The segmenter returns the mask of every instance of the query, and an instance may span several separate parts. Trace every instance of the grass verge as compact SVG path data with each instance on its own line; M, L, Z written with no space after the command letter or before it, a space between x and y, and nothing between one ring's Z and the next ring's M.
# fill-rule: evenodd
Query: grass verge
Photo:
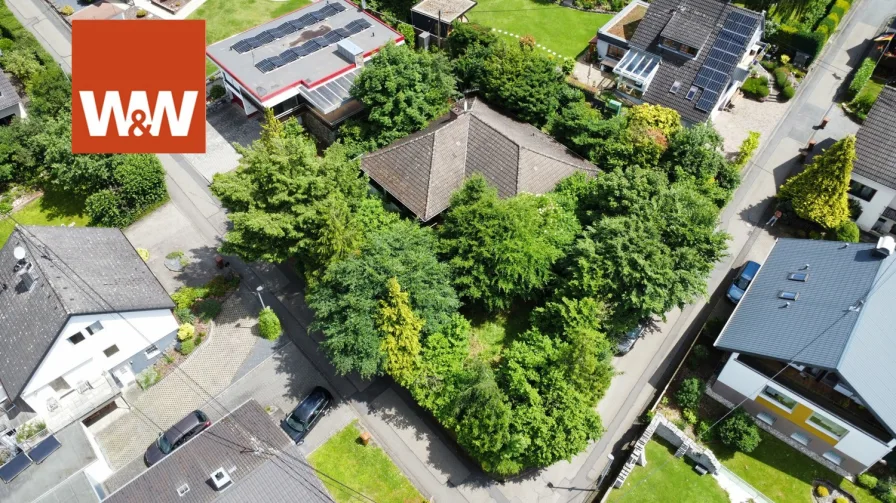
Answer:
M307 458L317 471L318 475L337 503L362 502L375 501L379 503L407 503L424 501L423 497L401 472L382 449L373 445L365 446L359 442L359 428L353 423L336 434Z

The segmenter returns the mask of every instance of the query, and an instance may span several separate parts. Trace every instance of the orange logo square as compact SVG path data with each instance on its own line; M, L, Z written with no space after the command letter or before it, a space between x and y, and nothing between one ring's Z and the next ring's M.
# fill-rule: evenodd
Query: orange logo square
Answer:
M206 152L205 123L205 20L77 20L73 23L72 48L73 53L72 153L202 153Z

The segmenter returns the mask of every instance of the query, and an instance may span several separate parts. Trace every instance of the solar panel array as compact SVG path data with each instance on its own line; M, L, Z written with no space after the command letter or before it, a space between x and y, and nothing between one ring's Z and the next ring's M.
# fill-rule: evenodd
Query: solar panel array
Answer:
M263 73L268 73L279 68L318 51L339 41L350 37L371 27L371 23L365 19L358 19L349 23L344 27L333 30L323 35L307 41L300 45L282 52L278 55L267 58L257 63L255 67Z
M695 108L708 113L713 107L729 82L732 69L737 65L753 35L759 22L757 18L750 16L738 11L733 11L728 15L722 28L695 79L694 85L704 90Z
M257 35L240 40L232 45L230 48L240 54L245 53L273 42L286 36L297 32L346 10L346 7L340 3L326 4L326 6L316 11L305 14L299 18L287 21L276 27L261 32Z

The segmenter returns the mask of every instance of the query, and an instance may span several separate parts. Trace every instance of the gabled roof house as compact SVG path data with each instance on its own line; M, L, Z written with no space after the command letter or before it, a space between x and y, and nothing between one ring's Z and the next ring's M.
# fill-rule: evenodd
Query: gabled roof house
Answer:
M896 232L896 153L896 88L885 85L856 136L856 159L854 160L849 195L861 205L863 211L856 221L860 228L882 235Z
M40 416L50 431L55 431L91 415L116 399L123 388L135 383L135 374L152 364L175 341L178 325L172 313L172 300L120 230L104 228L37 227L26 226L17 228L0 251L0 408L0 428L16 426L8 418L23 413Z
M612 65L617 78L617 89L627 99L635 103L645 102L664 106L678 111L686 124L700 123L713 118L730 100L734 93L748 76L750 66L759 58L765 45L759 42L764 30L764 15L721 0L656 0L650 4L628 43L629 48L619 62Z
M497 190L500 197L505 198L524 192L539 194L551 191L559 181L577 172L597 173L596 167L535 127L502 114L479 100L465 101L456 104L449 114L432 122L427 129L403 138L380 150L361 157L361 168L375 183L423 222L429 222L449 207L451 194L462 186L467 177L479 172Z
M732 354L710 389L726 403L740 405L784 440L842 474L858 474L868 469L896 447L896 329L890 321L896 290L896 242L888 236L875 244L789 239L778 240L717 339L714 346Z

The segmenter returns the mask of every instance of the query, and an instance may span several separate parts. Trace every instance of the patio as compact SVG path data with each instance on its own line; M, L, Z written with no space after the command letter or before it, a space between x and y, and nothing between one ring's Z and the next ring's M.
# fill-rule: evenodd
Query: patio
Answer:
M86 381L76 388L69 389L61 398L48 400L45 410L37 410L38 414L45 420L48 430L53 431L58 431L71 423L81 419L120 394L120 390L108 374L104 374L91 381Z

